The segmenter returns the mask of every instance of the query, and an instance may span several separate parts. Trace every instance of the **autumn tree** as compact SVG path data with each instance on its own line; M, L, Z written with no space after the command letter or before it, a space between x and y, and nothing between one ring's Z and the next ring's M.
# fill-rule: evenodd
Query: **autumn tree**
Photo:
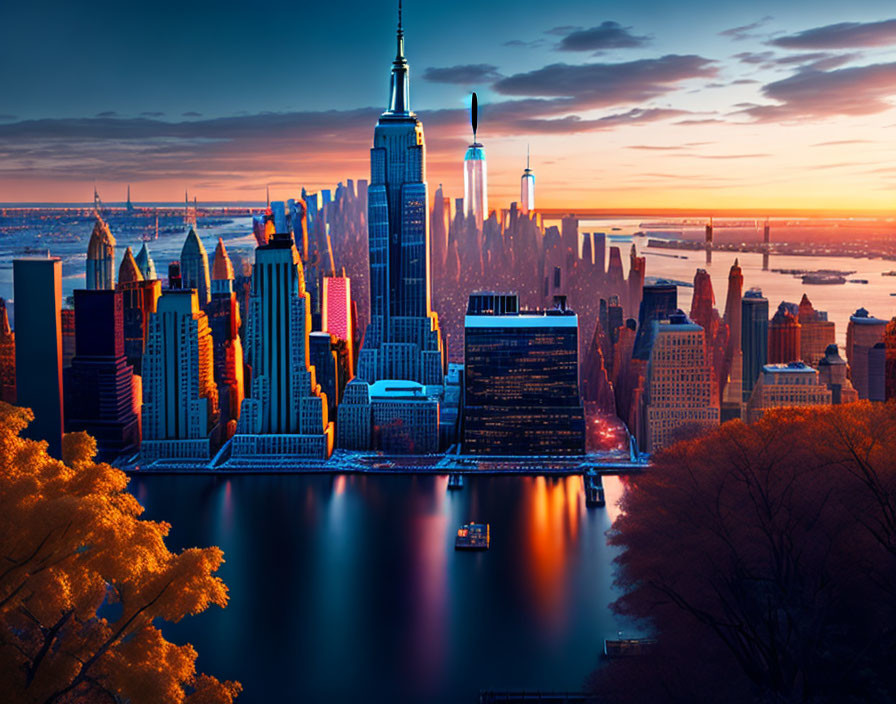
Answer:
M623 512L612 528L610 540L623 551L617 561L617 583L624 594L612 608L654 633L659 643L648 656L606 663L596 670L589 683L606 701L757 702L892 701L896 696L896 474L896 405L863 402L846 406L771 410L750 427L738 421L725 424L710 434L678 443L657 455L650 469L630 483L622 503Z
M174 554L164 546L169 524L139 519L143 509L127 490L127 475L107 464L93 462L96 442L83 432L64 436L62 462L48 455L46 443L20 438L20 433L33 418L32 411L0 403L0 697L5 702L47 703L104 702L213 704L233 702L241 685L196 673L194 647L167 642L156 624L160 621L176 622L187 615L199 614L212 604L223 607L227 601L227 586L214 574L224 560L219 548L190 549Z

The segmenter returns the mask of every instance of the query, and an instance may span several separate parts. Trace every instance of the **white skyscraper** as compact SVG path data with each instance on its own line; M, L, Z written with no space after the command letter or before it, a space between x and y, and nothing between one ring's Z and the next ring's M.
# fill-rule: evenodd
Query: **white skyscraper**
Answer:
M473 92L471 117L473 132L473 142L467 149L464 160L464 217L474 216L477 228L481 230L484 219L488 217L487 176L487 167L484 146L476 140L476 133L478 125L478 103L477 96Z
M534 174L530 168L529 157L529 151L527 146L527 165L521 178L521 211L526 214L535 209L535 178Z

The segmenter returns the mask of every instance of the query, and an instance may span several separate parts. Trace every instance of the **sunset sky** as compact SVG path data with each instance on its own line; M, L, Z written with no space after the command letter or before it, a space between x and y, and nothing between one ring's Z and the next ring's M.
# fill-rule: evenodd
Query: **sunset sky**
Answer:
M720 3L713 0L590 0L451 2L406 0L404 12L412 107L423 121L427 141L430 193L442 182L449 196L462 196L462 158L469 139L469 92L480 94L480 136L488 157L490 204L497 208L519 198L519 179L530 143L540 207L825 208L896 211L896 11L892 0L791 0ZM311 6L293 1L69 2L5 2L0 10L0 201L89 201L95 181L106 202L122 200L128 182L135 202L180 200L185 187L201 201L262 200L268 183L273 197L284 198L350 178L366 178L373 127L386 102L390 63L395 51L396 4L388 0L336 0Z

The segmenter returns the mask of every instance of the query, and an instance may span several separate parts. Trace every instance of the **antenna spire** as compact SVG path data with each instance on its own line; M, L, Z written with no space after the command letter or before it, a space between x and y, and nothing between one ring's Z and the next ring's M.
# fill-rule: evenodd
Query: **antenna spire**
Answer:
M476 144L476 136L478 125L478 100L477 95L474 91L472 94L471 115L471 121L473 133L473 143Z
M527 160L526 171L530 171L530 146L527 142Z

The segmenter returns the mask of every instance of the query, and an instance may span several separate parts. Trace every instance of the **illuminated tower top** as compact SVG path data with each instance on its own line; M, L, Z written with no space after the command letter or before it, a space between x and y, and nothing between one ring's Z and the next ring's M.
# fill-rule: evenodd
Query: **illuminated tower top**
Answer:
M87 255L86 286L88 290L115 289L114 269L115 247L116 243L108 225L97 212L95 225L90 238Z
M402 116L411 116L414 114L410 111L409 92L409 70L408 63L404 55L404 36L402 24L402 2L399 0L398 11L397 40L397 47L396 56L392 65L390 93L387 115Z
M529 147L527 144L527 159L526 168L521 178L521 211L526 214L535 209L535 177L530 167L530 162Z

